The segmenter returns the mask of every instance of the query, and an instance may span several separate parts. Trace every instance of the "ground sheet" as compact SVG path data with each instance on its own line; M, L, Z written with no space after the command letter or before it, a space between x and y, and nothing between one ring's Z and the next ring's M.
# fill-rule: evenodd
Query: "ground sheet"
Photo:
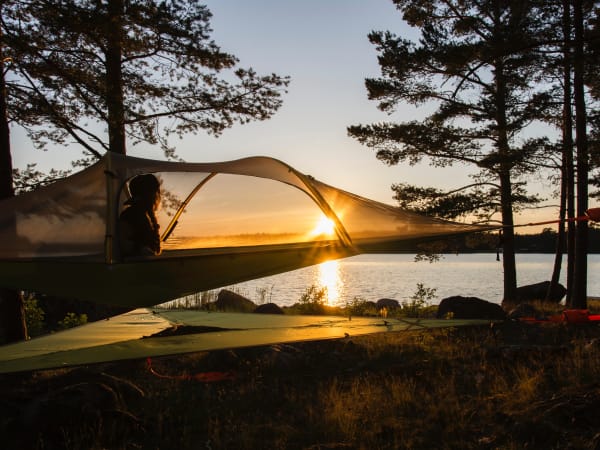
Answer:
M390 332L411 329L461 326L489 323L481 320L398 319L394 318L366 317L270 315L197 311L174 311L155 309L138 309L116 317L26 341L0 347L0 373L36 370L176 354L312 340L343 338L371 333Z

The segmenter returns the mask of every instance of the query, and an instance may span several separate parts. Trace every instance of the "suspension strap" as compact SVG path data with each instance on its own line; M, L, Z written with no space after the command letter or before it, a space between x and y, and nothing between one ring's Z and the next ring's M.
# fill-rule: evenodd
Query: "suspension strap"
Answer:
M600 222L600 208L591 208L587 210L585 215L575 217L538 222L513 225L512 228L522 227L543 225L550 224L554 224L562 222L568 222L589 221Z

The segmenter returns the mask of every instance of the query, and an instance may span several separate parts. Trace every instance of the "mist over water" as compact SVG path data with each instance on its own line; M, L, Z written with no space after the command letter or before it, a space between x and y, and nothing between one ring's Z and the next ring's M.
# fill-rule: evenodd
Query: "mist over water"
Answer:
M226 287L247 297L257 304L271 302L281 305L291 305L298 302L309 286L326 287L330 305L343 305L357 297L365 300L376 301L381 298L392 298L401 302L409 300L417 289L417 283L436 290L436 297L429 303L436 304L444 298L453 295L474 296L493 302L500 303L502 296L503 261L496 261L496 253L474 254L445 254L440 261L431 263L426 261L414 262L414 254L366 254L326 263ZM550 280L554 258L553 254L517 254L517 278L518 286ZM600 296L600 281L596 275L600 269L600 255L588 255L588 296ZM566 286L566 277L564 271L567 263L565 258L561 275L561 283Z

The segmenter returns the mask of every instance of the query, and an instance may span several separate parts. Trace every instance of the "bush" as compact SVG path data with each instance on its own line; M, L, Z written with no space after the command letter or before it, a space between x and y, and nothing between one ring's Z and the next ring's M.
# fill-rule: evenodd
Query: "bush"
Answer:
M430 301L435 298L437 289L424 287L423 283L417 283L417 289L414 294L410 297L409 301L402 302L402 307L401 314L406 317L415 318L427 316L430 311Z
M68 312L64 319L58 322L59 329L63 330L76 327L87 323L87 314L77 314L72 312Z
M317 286L311 285L301 297L297 306L298 311L300 314L315 315L321 315L326 313L326 304L328 297L327 287L318 288Z
M373 303L359 297L354 297L351 301L346 304L346 313L351 316L375 316L379 315L377 308Z
M28 294L23 303L24 305L25 318L28 334L31 338L43 334L45 327L45 311L39 306L38 301L34 294Z

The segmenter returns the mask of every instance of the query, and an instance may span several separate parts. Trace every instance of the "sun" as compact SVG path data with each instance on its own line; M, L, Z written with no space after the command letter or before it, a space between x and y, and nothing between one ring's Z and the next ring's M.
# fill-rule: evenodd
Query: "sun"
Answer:
M333 235L335 232L335 225L334 221L324 215L321 215L315 227L310 234L315 235Z

